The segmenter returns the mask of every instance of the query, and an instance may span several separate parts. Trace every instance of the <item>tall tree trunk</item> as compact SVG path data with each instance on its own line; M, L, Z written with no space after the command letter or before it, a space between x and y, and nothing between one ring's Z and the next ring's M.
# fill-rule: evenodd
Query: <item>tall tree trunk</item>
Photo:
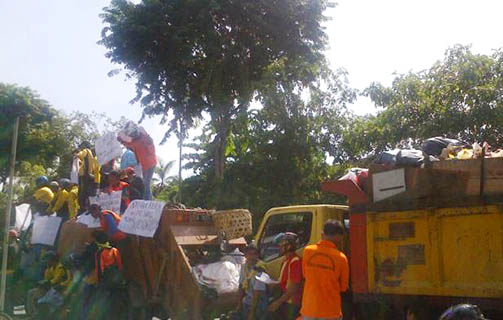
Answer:
M184 136L185 132L184 131L184 127L183 122L181 119L179 122L179 166L178 177L179 181L178 202L181 204L183 200L182 193L183 182L182 177L182 152Z
M231 115L230 110L231 106L225 108L224 107L225 111L212 116L212 121L214 122L217 134L214 140L214 147L215 155L214 153L215 167L215 176L218 182L223 179L225 164L225 152L227 145L227 140L230 133Z

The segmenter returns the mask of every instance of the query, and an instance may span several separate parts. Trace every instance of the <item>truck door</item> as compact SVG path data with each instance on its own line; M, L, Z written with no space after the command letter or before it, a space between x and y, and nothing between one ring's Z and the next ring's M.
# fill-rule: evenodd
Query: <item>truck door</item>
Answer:
M274 278L278 279L282 262L284 261L284 257L279 255L279 247L273 241L274 237L281 232L292 232L297 234L299 238L299 245L298 254L302 255L302 250L310 241L313 230L313 212L306 211L300 212L279 212L266 216L266 220L262 225L257 236L257 243L260 253L260 259L264 262L266 271Z

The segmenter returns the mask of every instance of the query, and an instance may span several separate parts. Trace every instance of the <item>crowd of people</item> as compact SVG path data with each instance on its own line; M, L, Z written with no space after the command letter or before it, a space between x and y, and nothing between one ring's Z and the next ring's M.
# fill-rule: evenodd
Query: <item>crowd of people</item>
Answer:
M95 151L89 142L82 142L74 153L74 173L72 179L67 177L50 180L45 176L38 177L35 182L36 189L29 201L34 220L41 216L59 216L62 222L84 215L89 215L99 221L102 230L94 232L83 253L72 254L68 257L61 257L49 246L31 243L29 239L32 232L33 222L20 234L14 229L11 236L22 244L19 265L10 283L22 282L26 287L25 310L31 317L45 319L73 311L72 319L96 319L121 318L120 312L114 312L120 303L125 303L121 250L125 247L126 235L118 227L122 215L133 200L152 200L150 184L157 161L153 141L143 128L129 122L116 138L126 149L121 157L100 165ZM103 210L98 203L92 203L89 198L120 191L120 211ZM67 309L62 306L72 306Z
M261 266L259 258L259 249L254 245L247 246L244 251L246 262L241 270L240 281L240 288L241 298L236 311L229 315L230 320L269 320L273 319L290 320L343 320L343 315L341 294L349 289L349 267L348 260L344 253L338 249L342 247L344 228L340 221L328 220L323 227L322 240L316 244L306 246L303 251L302 257L297 254L298 244L298 237L295 233L287 232L277 234L273 241L279 246L279 254L285 258L281 266L280 275L277 282L272 279ZM448 308L442 314L438 320L487 320L477 306L469 304L460 304ZM418 320L417 313L409 309L406 320Z
M152 200L150 184L156 163L155 150L152 140L142 128L129 123L117 138L126 148L118 164L113 160L101 166L90 143L83 141L73 155L78 168L75 173L76 179L62 178L50 181L46 176L38 177L35 182L37 188L30 202L32 212L39 216L51 215L59 217L64 221L87 213L97 220L102 229L93 232L91 240L82 252L60 257L57 252L45 246L24 241L24 253L19 269L14 278L22 278L24 282L29 284L25 299L26 312L33 318L110 319L123 319L127 309L126 282L123 276L123 253L128 243L128 236L118 228L122 215L133 200ZM310 320L342 320L343 315L341 294L349 289L349 266L347 256L341 251L344 232L344 227L340 221L329 220L324 223L322 240L304 248L302 256L298 255L299 239L297 234L286 231L275 236L274 241L279 248L279 255L284 257L278 280L273 280L263 267L259 250L253 243L243 250L246 262L241 268L239 291L240 297L236 310L228 315L231 320L297 319ZM460 305L447 309L440 320L471 319L485 319L479 309L470 305ZM115 212L90 201L90 197L113 192L121 192L120 209ZM30 232L29 227L23 236L27 238ZM458 317L472 313L474 317ZM410 314L407 319L414 319L414 315Z
M295 233L287 232L277 234L273 241L279 246L280 254L286 258L282 264L278 281L273 281L262 267L259 261L259 249L253 245L248 246L245 250L246 263L242 268L240 280L240 291L242 296L236 312L231 313L230 318L237 320L268 319L280 319L291 320L296 319L301 315L304 320L319 319L342 319L342 312L341 293L348 289L349 281L349 266L347 258L340 250L344 233L344 227L340 221L329 220L324 223L322 240L316 244L305 246L302 259L296 252L298 245L298 237ZM279 290L279 294L273 295L276 286Z
M62 178L50 182L46 176L39 177L36 181L37 189L31 201L32 211L43 215L55 214L64 219L71 219L84 212L89 211L90 206L89 197L95 196L101 192L109 193L118 191L122 192L122 199L120 212L123 213L131 201L139 199L152 200L151 181L157 160L153 141L143 128L129 122L116 138L127 148L120 160L120 169L115 158L101 166L91 144L86 141L82 142L74 153L77 171L74 179Z

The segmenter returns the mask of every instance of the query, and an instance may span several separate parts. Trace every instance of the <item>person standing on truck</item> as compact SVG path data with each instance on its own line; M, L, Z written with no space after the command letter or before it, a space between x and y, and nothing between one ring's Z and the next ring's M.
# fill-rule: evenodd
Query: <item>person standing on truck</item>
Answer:
M77 216L79 209L78 194L79 190L77 184L72 182L68 179L62 179L63 181L62 187L66 190L67 194L68 216L69 219L72 219Z
M152 200L151 183L155 167L157 164L157 159L153 140L143 128L137 126L134 122L130 121L126 125L124 129L120 132L117 139L126 147L132 150L136 156L142 168L142 172L145 188L144 200Z
M51 213L55 212L57 216L63 218L65 221L68 217L68 202L67 204L68 193L63 187L63 183L65 179L60 179L58 184L58 188L55 192L53 188L53 191L55 194L54 198L48 210Z
M35 213L39 213L43 215L47 214L50 206L54 198L54 193L49 187L49 179L45 176L41 176L36 179L35 183L37 188L37 189L33 195L33 198L31 202L32 210Z
M79 161L78 183L79 191L79 205L82 212L88 208L88 198L95 195L97 186L100 182L101 179L100 174L100 166L94 153L92 152L90 142L84 141L79 146L79 151L74 155Z
M136 167L138 164L136 157L136 156L133 151L129 148L126 148L126 151L122 154L120 164L120 169L123 170L124 170L129 167Z
M340 221L332 220L328 220L324 223L322 238L317 244L306 246L304 250L302 262L302 269L305 280L302 302L301 314L304 320L323 319L342 320L341 296L341 292L345 292L348 288L349 278L349 266L347 258L342 252L336 248L341 247L343 243L344 227Z
M301 287L302 279L302 265L301 258L295 253L298 246L298 236L294 233L288 232L278 234L274 239L274 243L279 244L280 256L285 255L285 260L281 267L280 276L279 278L282 295L268 306L268 312L275 312L279 309L279 313L282 319L289 320L293 320L297 319L300 310L302 293Z

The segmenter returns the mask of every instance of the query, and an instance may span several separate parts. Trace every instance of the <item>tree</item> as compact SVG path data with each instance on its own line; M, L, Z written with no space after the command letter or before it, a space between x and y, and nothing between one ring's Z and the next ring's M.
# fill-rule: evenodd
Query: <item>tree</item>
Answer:
M20 116L20 123L15 174L18 179L15 188L15 195L18 200L22 200L33 193L34 181L39 175L47 175L51 178L58 178L69 177L74 151L83 140L92 142L106 130L115 130L124 123L125 119L114 122L105 115L93 113L89 115L78 112L68 115L55 109L46 101L40 98L38 94L30 88L9 84L0 83L0 182L5 186L9 168L8 161L10 153L13 121L15 117Z
M157 175L153 179L156 184L155 193L156 195L163 190L165 186L169 184L171 181L176 180L174 176L168 176L168 175L170 171L173 167L175 163L175 161L174 160L166 162L159 158L158 161L158 165L155 167L154 172Z
M51 127L57 120L57 112L45 100L41 99L37 93L29 88L10 84L0 83L0 183L5 183L8 175L8 164L12 139L12 131L14 119L19 116L20 121L16 162L18 164L24 162L35 163L41 165L45 168L51 167L57 159L59 148L64 141L62 136L56 132L51 132ZM17 173L22 168L17 167Z
M345 105L355 98L355 92L349 88L343 79L346 74L342 72L317 83L310 88L308 98L303 98L303 92L300 87L272 86L267 89L267 95L262 96L263 108L251 110L240 116L233 122L225 154L228 160L222 185L222 193L226 196L219 199L215 194L217 192L212 178L214 161L209 150L214 128L208 126L199 139L200 143L189 145L199 151L189 155L189 164L185 167L193 169L196 175L184 180L184 194L190 195L187 205L222 209L241 207L249 208L252 212L260 214L253 216L256 224L263 213L272 206L308 203L317 203L328 201L333 203L336 199L320 192L320 183L334 176L341 175L345 168L341 166L330 166L326 159L332 150L328 143L338 134L328 131L340 125L345 113Z
M272 1L260 0L233 1L229 0L207 0L199 1L171 0L167 1L145 0L136 5L125 0L113 0L102 15L105 25L100 43L108 49L107 56L115 63L122 64L128 78L136 78L136 97L132 100L141 102L144 115L162 115L162 123L166 122L171 111L173 115L167 135L176 130L177 122L182 118L186 129L190 128L194 120L206 111L211 117L211 124L216 130L211 142L212 153L215 163L214 169L217 180L222 178L225 161L225 153L232 123L241 114L246 112L250 102L259 90L263 81L277 80L306 84L314 80L325 63L323 53L327 38L321 25L325 19L323 12L327 6L327 0L276 0Z
M436 63L428 70L400 75L395 78L391 87L387 87L375 82L363 92L368 95L378 108L382 108L375 116L353 117L342 139L343 148L354 158L376 154L384 150L396 147L420 147L424 139L441 135L460 139L471 143L486 141L496 146L503 145L503 131L501 127L503 120L503 53L500 49L489 55L473 54L468 46L457 45L447 50L444 60Z

